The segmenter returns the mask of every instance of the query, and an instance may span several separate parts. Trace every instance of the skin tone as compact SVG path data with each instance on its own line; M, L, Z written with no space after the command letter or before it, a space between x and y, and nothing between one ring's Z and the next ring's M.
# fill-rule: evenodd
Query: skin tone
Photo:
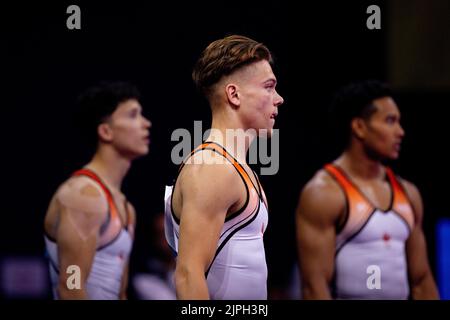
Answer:
M69 265L76 265L80 267L81 275L81 290L69 290L66 285L69 274L61 271L58 288L58 294L61 299L88 299L85 284L91 269L96 250L99 246L100 234L100 228L107 218L108 206L106 198L103 191L97 184L87 177L72 177L59 187L50 204L45 220L45 231L58 242L59 270L66 270ZM125 225L127 208L130 213L132 226L135 226L135 210L128 201L125 209L125 196L121 191L122 182L134 159L147 154L149 150L149 130L152 123L142 115L142 107L136 99L130 99L119 104L116 109L106 121L98 126L98 148L92 159L85 167L95 172L111 191L122 222ZM120 298L125 300L128 278L128 261L124 269Z
M298 251L302 280L303 299L331 299L329 287L333 276L336 235L336 226L343 223L346 202L345 195L338 185L324 170L320 170L306 185L301 194L296 214ZM376 111L368 120L356 118L351 121L352 136L348 147L334 163L339 166L349 175L352 180L371 202L375 206L382 209L388 208L390 202L391 192L388 184L385 180L385 168L380 161L384 159L398 159L402 139L405 133L400 124L400 113L393 99L389 97L383 97L373 101ZM415 225L406 243L406 254L412 299L438 299L438 292L428 262L425 238L422 230L423 212L422 199L416 186L405 180L401 181L411 201L415 217Z
M246 203L246 188L232 166L219 164L198 163L194 160L193 164L187 164L180 173L174 190L173 201L174 214L180 219L180 228L179 249L175 277L177 295L178 299L209 299L209 294L205 274L213 259L221 231L226 217L239 209ZM283 103L283 99L276 91L276 78L270 65L265 59L237 70L214 85L210 102L213 116L212 127L218 134L213 134L206 140L216 142L225 147L227 151L241 163L256 186L257 182L246 162L246 154L252 141L263 129L270 135L279 106ZM224 139L227 129L244 129L233 139ZM192 157L214 157L213 153L206 150ZM234 147L236 140L246 141L242 146Z

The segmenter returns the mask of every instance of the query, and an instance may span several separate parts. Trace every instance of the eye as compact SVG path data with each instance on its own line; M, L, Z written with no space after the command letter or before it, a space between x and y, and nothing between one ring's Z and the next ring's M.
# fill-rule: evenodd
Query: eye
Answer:
M395 124L397 121L397 117L395 116L389 116L386 118L386 122L389 124Z
M268 90L274 90L275 88L275 84L271 83L269 84L268 84L264 87Z
M139 113L137 109L134 109L129 112L129 116L132 118L136 118L137 117Z

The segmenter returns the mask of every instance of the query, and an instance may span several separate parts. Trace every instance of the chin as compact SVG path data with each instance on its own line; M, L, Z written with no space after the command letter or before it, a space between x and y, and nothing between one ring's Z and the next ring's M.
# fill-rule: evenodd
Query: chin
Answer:
M399 158L399 154L397 153L391 153L393 154L388 154L380 155L381 160L384 161L394 161L398 159Z
M396 153L392 155L389 157L391 160L397 160L399 157L399 153Z
M144 156L148 154L149 152L149 147L146 147L145 149L140 152L139 156Z
M266 127L262 128L263 129L260 135L258 136L263 137L269 138L272 137L274 128L274 123L270 122Z
M130 152L131 156L130 155L131 160L133 160L139 158L148 154L149 152L149 148L147 147L148 148L137 150L132 151L134 152Z
M258 130L258 137L263 138L268 138L272 137L273 132L273 128L265 128Z

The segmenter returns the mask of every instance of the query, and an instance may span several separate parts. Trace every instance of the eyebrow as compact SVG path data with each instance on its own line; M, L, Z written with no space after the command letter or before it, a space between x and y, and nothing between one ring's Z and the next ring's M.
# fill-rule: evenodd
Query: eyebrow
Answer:
M130 112L135 110L140 111L141 111L143 110L141 106L133 106L127 110Z
M277 79L275 78L270 78L266 80L262 83L266 84L270 83L277 84Z
M398 112L392 111L388 111L386 114L389 116L400 116L400 113Z
M394 113L390 112L384 117L389 118L395 118L399 119L401 118L401 114L397 113Z

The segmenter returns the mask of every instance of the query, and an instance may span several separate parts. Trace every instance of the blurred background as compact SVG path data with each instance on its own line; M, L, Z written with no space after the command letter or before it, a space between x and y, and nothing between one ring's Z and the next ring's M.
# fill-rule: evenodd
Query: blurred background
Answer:
M230 34L243 34L266 44L275 55L275 72L279 81L278 90L285 100L275 126L280 129L280 167L277 175L260 177L270 204L270 222L265 238L269 277L269 298L274 299L298 299L294 214L301 188L323 164L340 154L329 135L326 119L326 112L334 91L350 81L374 78L388 82L394 90L394 96L401 110L406 135L399 160L392 164L397 173L416 184L422 193L425 209L424 229L428 243L429 258L443 298L450 299L450 214L446 200L449 177L444 152L449 145L447 109L450 105L450 1L414 1L300 2L294 6L287 1L265 2L257 1L233 2L217 0L206 2L125 2L121 3L76 1L52 3L19 3L2 6L0 20L1 114L3 230L0 234L0 297L8 299L49 299L50 295L46 261L44 255L43 220L50 198L60 183L89 160L91 155L80 143L70 125L75 99L80 92L101 80L125 80L133 82L142 92L145 113L153 123L150 155L135 162L125 181L123 190L137 210L136 240L131 260L130 298L171 299L173 293L169 279L174 266L165 249L158 216L163 210L164 185L172 181L177 169L170 159L171 148L177 143L171 141L171 133L179 127L193 131L195 120L203 120L203 129L207 130L211 119L206 101L196 91L191 79L191 70L201 51L212 41ZM366 27L367 7L375 3L381 8L381 30L370 30ZM81 8L81 30L68 30L66 8L75 3ZM147 296L155 287L166 295Z

